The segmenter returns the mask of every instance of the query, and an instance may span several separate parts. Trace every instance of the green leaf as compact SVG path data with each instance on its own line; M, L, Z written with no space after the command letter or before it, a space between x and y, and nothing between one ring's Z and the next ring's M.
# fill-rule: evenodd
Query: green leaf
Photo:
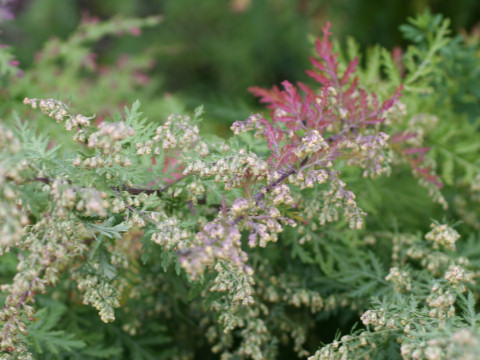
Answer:
M107 251L104 247L101 247L98 252L98 256L99 264L98 273L102 275L104 277L109 280L113 280L117 275L117 271L115 267L110 263L109 253Z
M152 248L153 248L151 238L153 232L154 231L149 229L150 230L145 231L141 239L142 247L141 260L144 265L150 260Z
M386 73L389 79L395 87L399 86L402 82L399 70L398 70L397 66L394 62L392 56L389 51L385 50L387 49L382 48L381 50L381 54Z
M204 288L204 284L201 282L193 282L189 290L187 298L189 302L199 297L201 294Z
M99 345L98 345L94 347L90 347L87 349L82 351L83 354L94 357L94 358L105 359L110 359L115 356L117 356L123 353L123 349L117 345L113 345L108 347L103 347Z
M103 223L99 224L88 222L85 223L86 226L91 229L108 238L113 239L117 239L121 238L122 234L120 234L127 231L131 228L123 223L118 224L114 226L109 226L109 224L113 222L114 218L112 217Z
M32 325L28 327L28 333L27 337L33 345L35 352L42 354L51 354L56 355L62 353L71 353L86 346L84 341L75 339L75 334L69 334L62 330L53 330L58 324L60 319L67 309L63 306L58 306L54 308L45 308L38 311L36 315L37 320Z
M480 313L478 315L475 309L476 305L475 295L470 291L469 291L466 298L463 294L459 294L460 301L458 302L463 312L463 316L466 321L472 329L475 329L479 320Z
M448 155L442 165L442 177L447 185L452 185L454 181L454 161L452 157Z
M455 153L461 155L471 154L474 155L478 155L478 151L480 150L480 141L479 141L467 144L458 146L455 147Z

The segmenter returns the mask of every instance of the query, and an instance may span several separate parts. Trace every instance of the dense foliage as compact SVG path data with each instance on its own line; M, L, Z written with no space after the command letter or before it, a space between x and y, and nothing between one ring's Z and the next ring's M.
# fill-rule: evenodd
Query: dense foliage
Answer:
M10 48L0 47L0 71L4 85L0 145L0 267L2 302L0 339L1 359L187 359L191 358L252 359L300 358L321 359L474 359L480 347L477 279L480 269L480 196L479 87L480 39L475 33L451 38L448 20L427 12L412 19L400 29L411 45L404 51L372 47L363 55L352 38L343 47L332 41L328 23L314 46L309 84L285 82L271 89L249 88L269 110L233 123L229 140L201 132L203 107L190 114L179 100L171 96L160 97L154 92L160 85L146 75L150 63L148 55L120 59L114 67L97 64L91 45L108 35L140 34L140 29L156 25L160 18L97 20L88 17L68 39L49 41L29 70L21 73ZM116 114L114 110L141 89L141 99Z

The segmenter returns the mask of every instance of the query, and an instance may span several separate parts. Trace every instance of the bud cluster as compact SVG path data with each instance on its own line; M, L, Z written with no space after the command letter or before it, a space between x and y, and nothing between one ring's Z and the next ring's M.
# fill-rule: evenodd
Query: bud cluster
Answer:
M465 292L466 290L465 284L475 284L474 273L468 270L464 267L460 265L451 265L446 273L444 277L449 283L452 288L457 289L461 292Z
M200 141L199 130L198 126L193 124L189 116L171 115L163 125L158 127L153 140L158 142L162 141L162 147L164 151L171 149L188 149L191 145Z
M323 169L317 170L299 170L296 175L289 175L288 182L293 185L299 186L301 190L308 188L313 188L315 184L321 184L326 182L329 176L327 171Z
M363 225L363 218L366 214L362 209L357 206L354 193L345 189L346 184L333 173L330 173L330 189L320 191L320 197L322 202L321 207L318 203L318 200L312 200L311 205L307 213L317 214L318 218L319 224L323 225L328 222L338 221L339 217L339 210L342 210L345 218L348 222L351 229L361 229Z
M104 323L115 321L114 308L120 307L119 297L121 292L109 282L104 279L100 279L97 275L88 275L82 274L82 276L77 278L77 286L80 291L84 292L83 299L83 304L87 305L90 304L98 310L101 319Z
M269 274L264 266L260 266L256 281L258 289L257 294L260 299L267 303L285 303L293 306L297 308L304 307L309 309L312 314L316 314L322 311L328 312L335 311L341 308L348 308L356 312L359 305L357 301L353 301L349 299L347 294L338 293L329 295L324 297L317 291L306 288L300 285L302 278L294 274L288 274L284 273L277 276L271 275L267 277L263 274Z
M425 239L431 242L434 249L445 249L455 251L455 243L461 236L453 229L447 225L443 224L444 225L436 224L431 224L432 230L425 235Z
M134 135L134 130L123 122L103 122L98 125L99 131L91 134L88 139L88 148L96 148L102 151L102 153L106 155L119 152L121 148L121 144L119 144L120 141L125 139Z
M275 200L278 196L277 194L275 199L273 199L274 205L264 209L263 213L247 217L245 221L242 222L246 229L250 231L248 238L248 246L253 247L257 246L266 247L267 243L272 242L276 242L278 239L278 234L283 232L284 226L291 226L295 228L296 224L292 219L280 215L280 210L274 206L280 204L279 202L275 205Z
M241 233L237 227L226 223L226 219L218 217L215 220L208 223L204 226L203 230L197 233L195 237L195 242L196 246L191 249L187 250L186 255L190 255L191 251L195 252L195 256L182 256L180 259L181 264L190 275L196 277L204 272L205 267L216 263L215 259L226 259L237 267L242 268L247 259L247 255L241 248ZM252 269L245 270L249 272Z
M118 249L122 246L122 243L105 245L104 249L109 251L107 256L105 252L101 255L93 253L88 261L73 272L72 277L77 283L78 290L83 293L83 304L87 305L90 304L97 310L102 321L106 323L111 322L115 320L114 309L120 307L120 300L122 293L128 282L125 277L116 276L118 271L128 269L129 265L129 261L123 250Z
M411 275L406 270L401 270L397 267L392 267L389 273L384 280L393 282L394 290L398 292L410 292L412 287L412 282Z
M102 122L99 126L99 130L88 136L87 141L87 146L92 149L95 149L97 155L83 159L79 156L74 160L73 164L76 166L81 166L85 168L95 168L110 167L116 164L123 166L130 166L132 163L131 159L127 156L122 156L120 153L122 149L122 141L134 135L134 130L123 122Z
M254 303L253 295L254 291L253 289L254 281L250 270L245 271L241 268L237 268L230 263L224 261L216 262L215 268L217 275L213 282L213 285L210 289L210 291L226 292L232 297L232 305L234 306L240 303L244 306L251 305Z
M373 335L369 332L365 331L356 336L346 335L342 336L339 340L335 340L331 343L323 347L313 355L308 358L308 360L346 360L352 357L371 360L375 358L370 356L370 353L375 351L377 347L375 343L372 341Z
M34 294L38 292L45 293L46 286L54 285L58 282L60 274L72 259L84 252L85 248L81 242L85 230L82 224L69 219L62 220L58 217L54 222L50 217L56 217L54 213L41 219L31 227L21 243L17 244L18 248L22 250L17 267L17 273L14 277L12 284L2 285L2 291L8 293L4 308L0 312L0 318L4 324L0 332L1 341L0 345L1 351L13 352L19 343L21 334L26 334L26 320L33 321L34 310L28 303L34 301Z
M266 162L260 158L254 153L241 149L237 154L221 159L213 163L198 160L188 164L182 174L189 175L195 174L202 178L208 178L213 177L216 183L224 183L225 190L227 190L244 185L246 178L250 178L258 182L264 181L268 175L268 166Z
M427 297L426 301L428 305L431 309L429 313L429 316L443 320L444 319L453 317L455 314L455 308L456 296L452 293L450 289L446 289L442 287L438 282L432 286L431 293L432 294Z
M302 139L300 144L295 148L294 152L298 159L302 159L308 156L315 154L318 156L317 154L323 151L327 151L330 147L328 143L324 139L318 130L315 129L307 133Z
M44 185L43 190L49 192L56 206L56 216L62 219L65 219L69 217L69 213L74 209L83 213L88 216L95 216L104 217L107 215L106 210L110 204L106 199L107 195L105 192L90 188L81 188L71 185L68 181L58 178L53 180L51 184Z
M403 342L400 349L401 353L403 359L417 359L440 360L460 359L473 360L478 357L478 348L480 344L479 335L470 329L462 329L452 332L454 333L447 332L435 338L424 341L415 339L407 342Z
M80 189L77 191L79 199L75 207L76 210L84 212L88 216L92 216L107 217L107 209L109 206L109 202L105 200L107 196L105 192L101 192L95 189L84 188L86 189Z
M53 200L56 204L58 208L57 212L58 216L64 219L68 217L70 211L74 208L77 201L77 196L76 192L72 186L65 180L61 179L56 179L49 185L45 185L43 190L49 190Z
M364 325L372 325L376 331L383 327L386 323L385 313L385 309L381 309L377 310L369 310L364 313L361 317L361 320Z
M298 308L302 306L309 308L312 314L315 314L328 307L332 302L330 298L324 299L318 292L303 288L293 290L289 288L286 288L286 293L283 297L283 301ZM333 302L336 305L340 305L336 302L336 298Z
M152 139L145 142L138 142L136 145L138 155L146 155L153 154L157 155L161 153L161 151L165 152L174 150L182 152L187 151L193 151L203 157L207 156L209 152L207 144L201 140L199 133L199 127L190 116L174 115L170 115L165 123L157 128Z
M351 166L357 166L364 169L363 177L369 177L373 178L386 173L387 177L390 173L390 165L392 157L390 146L388 143L389 136L381 131L373 134L369 134L359 135L352 139L346 138L338 143L338 147L347 150L349 154L348 157L347 164Z
M0 255L9 251L14 246L18 245L25 232L25 226L27 226L29 222L27 215L23 210L21 206L21 201L18 193L13 185L5 185L0 190Z
M468 260L462 257L457 257L454 261L451 252L455 250L455 243L460 236L454 229L444 224L434 223L430 225L433 229L425 235L426 243L414 236L404 234L394 237L394 250L392 259L398 264L404 265L407 261L412 261L419 264L423 268L427 270L435 277L443 277L449 267L460 265L465 266L469 266ZM399 253L401 248L403 252L403 255Z
M164 214L158 214L158 216L152 220L156 226L156 232L152 235L151 240L161 246L167 250L182 250L185 246L186 241L191 238L192 234L185 230L180 227L180 222L175 217L171 216L169 217Z
M25 98L23 102L26 105L28 105L34 109L39 108L45 114L51 118L55 119L59 123L65 121L65 128L69 131L73 129L80 128L90 125L90 122L93 117L87 117L81 114L71 114L69 111L69 107L64 103L58 100L54 99L33 99Z
M244 132L251 131L255 129L260 130L262 130L261 126L259 121L263 118L258 114L254 114L256 115L252 115L245 120L243 121L237 121L232 124L231 129L235 135L237 135Z
M11 130L0 124L0 255L9 251L11 247L16 246L20 241L25 232L24 227L29 223L28 218L24 208L23 209L21 198L16 185L25 181L23 171L29 167L28 161L18 161L17 156L23 150L20 142Z

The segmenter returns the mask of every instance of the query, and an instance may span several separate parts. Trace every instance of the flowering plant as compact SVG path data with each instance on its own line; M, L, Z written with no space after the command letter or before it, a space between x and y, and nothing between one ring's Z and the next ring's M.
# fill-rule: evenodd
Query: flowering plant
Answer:
M224 359L247 358L259 359L279 357L280 342L289 345L298 356L325 359L393 356L434 358L445 349L451 357L463 351L470 355L478 347L474 296L475 278L474 262L455 253L459 233L447 225L434 224L424 241L411 231L395 231L370 219L361 204L367 184L377 184L379 191L392 188L376 178L402 173L406 164L445 209L448 201L438 192L444 182L435 172L435 157L423 143L431 116L419 113L409 104L432 83L429 77L442 46L448 44L447 22L439 22L427 14L408 31L422 31L422 22L436 21L435 35L423 54L420 46L405 54L405 73L402 78L389 53L382 52L386 76L379 68L362 69L357 58L345 61L330 39L329 23L316 43L316 57L311 58L315 69L307 73L317 82L315 88L286 81L270 90L253 87L249 90L266 104L271 114L255 114L232 125L233 137L228 140L201 136L202 107L191 115L172 115L159 126L143 118L138 101L111 119L99 119L76 112L62 100L25 97L24 104L62 125L69 136L68 145L62 146L18 118L15 126L0 125L0 166L1 254L15 264L13 280L1 287L5 296L0 334L1 359L62 358L122 358L191 357L206 344ZM323 337L315 335L322 318L341 311L361 320L367 329L337 340L313 353ZM88 322L83 322L80 315L87 310L80 303L94 307L104 325L89 313ZM181 330L202 337L186 346L176 332ZM378 93L366 76L367 72L387 79L377 83ZM405 189L417 189L416 184L408 183ZM431 335L439 324L444 328Z

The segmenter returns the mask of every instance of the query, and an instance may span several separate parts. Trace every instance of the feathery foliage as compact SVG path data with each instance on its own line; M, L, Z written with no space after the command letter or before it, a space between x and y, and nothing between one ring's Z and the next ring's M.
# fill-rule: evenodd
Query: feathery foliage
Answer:
M363 57L354 41L349 39L345 50L331 40L330 25L326 25L311 60L310 84L284 81L281 88L249 88L269 110L233 124L230 140L201 134L203 107L187 115L175 99L155 99L147 86L148 120L138 100L115 115L112 110L137 88L134 74L148 64L144 57L134 58L125 68L99 69L87 45L108 34L155 25L160 19L131 20L127 19L97 23L88 19L69 40L52 40L41 53L37 65L20 79L9 48L0 48L1 72L8 89L1 96L12 105L1 109L7 120L0 125L0 241L3 308L0 312L0 359L184 359L216 354L222 359L268 359L297 357L314 359L430 359L473 358L480 347L476 295L480 261L479 235L480 167L478 152L477 69L480 41L473 35L450 38L448 20L425 12L401 28L406 38L413 43L403 52L374 47ZM165 111L173 108L178 112L163 119ZM24 110L13 102L24 97ZM447 67L459 59L465 66ZM112 80L121 91L110 91ZM52 75L63 70L60 79Z

